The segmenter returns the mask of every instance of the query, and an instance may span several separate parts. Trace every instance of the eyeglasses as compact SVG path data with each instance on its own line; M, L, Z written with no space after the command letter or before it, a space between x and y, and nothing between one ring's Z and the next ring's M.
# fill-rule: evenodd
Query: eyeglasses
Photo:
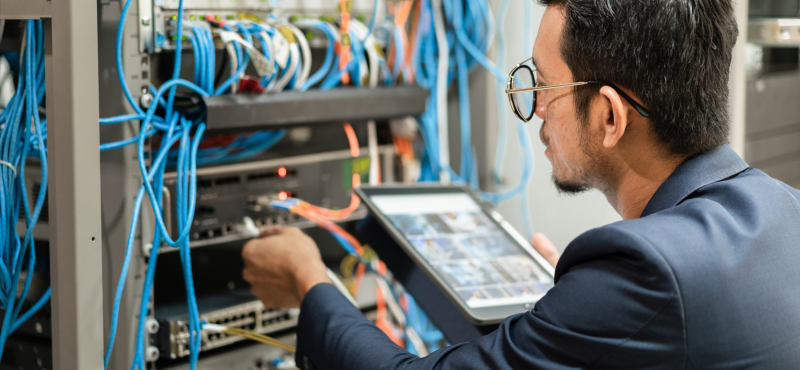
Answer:
M650 112L617 87L610 83L602 81L577 82L550 86L539 84L536 79L534 72L536 67L532 63L532 58L529 58L514 67L509 74L506 92L513 111L518 118L525 122L529 122L533 116L536 107L538 91L566 87L571 87L592 84L597 84L611 87L627 101L644 117L650 117ZM530 61L534 67L533 69L524 64Z

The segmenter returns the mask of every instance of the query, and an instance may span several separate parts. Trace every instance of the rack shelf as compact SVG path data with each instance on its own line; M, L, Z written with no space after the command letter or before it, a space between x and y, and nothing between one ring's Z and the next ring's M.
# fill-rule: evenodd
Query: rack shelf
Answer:
M312 90L303 92L289 91L272 94L247 94L215 96L203 99L208 109L206 124L209 130L223 130L227 131L265 129L324 123L357 122L374 119L381 120L422 114L425 110L429 91L417 86L397 86L399 87L361 88L342 88L331 90Z

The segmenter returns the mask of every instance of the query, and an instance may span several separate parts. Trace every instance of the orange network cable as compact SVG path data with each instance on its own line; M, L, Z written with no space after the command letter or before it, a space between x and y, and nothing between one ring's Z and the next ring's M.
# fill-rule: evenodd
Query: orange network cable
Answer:
M360 156L360 148L358 142L357 137L352 126L348 123L344 123L343 125L350 147L352 157L356 158Z
M405 57L406 56L405 64L408 68L409 72L409 83L413 83L415 79L415 72L412 61L414 53L418 52L417 51L417 34L419 31L421 15L421 0L419 2L414 8L414 18L412 19L410 40L407 44Z
M351 196L351 204L346 208L337 210L333 210L313 205L304 201L300 201L300 209L307 211L331 220L341 220L346 218L355 211L357 210L360 204L360 199L354 192ZM344 127L350 147L351 155L355 158L360 157L360 150L357 138L353 129L349 123L345 123ZM356 188L360 186L361 182L361 176L357 173L353 173L352 178L352 188Z
M340 16L341 17L340 28L341 40L336 43L335 47L336 51L339 56L339 71L345 70L352 57L351 52L351 46L352 42L350 38L349 31L350 12L352 7L352 0L339 0ZM350 81L350 77L349 73L343 73L341 76L341 80L343 84L348 84Z

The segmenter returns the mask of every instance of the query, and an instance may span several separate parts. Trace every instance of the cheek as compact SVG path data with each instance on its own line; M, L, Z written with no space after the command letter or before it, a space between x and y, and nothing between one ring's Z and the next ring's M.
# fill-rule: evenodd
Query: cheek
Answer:
M555 172L570 172L580 165L581 153L579 134L576 127L578 123L571 119L567 120L554 114L555 115L548 115L548 119L545 132L549 139L549 156Z

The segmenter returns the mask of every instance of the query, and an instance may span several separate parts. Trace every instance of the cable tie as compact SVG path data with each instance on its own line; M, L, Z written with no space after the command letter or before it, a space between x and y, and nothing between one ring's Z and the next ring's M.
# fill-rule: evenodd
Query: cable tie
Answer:
M15 177L18 175L17 171L14 165L9 162L1 160L0 159L0 164L4 165L10 168L14 173Z

